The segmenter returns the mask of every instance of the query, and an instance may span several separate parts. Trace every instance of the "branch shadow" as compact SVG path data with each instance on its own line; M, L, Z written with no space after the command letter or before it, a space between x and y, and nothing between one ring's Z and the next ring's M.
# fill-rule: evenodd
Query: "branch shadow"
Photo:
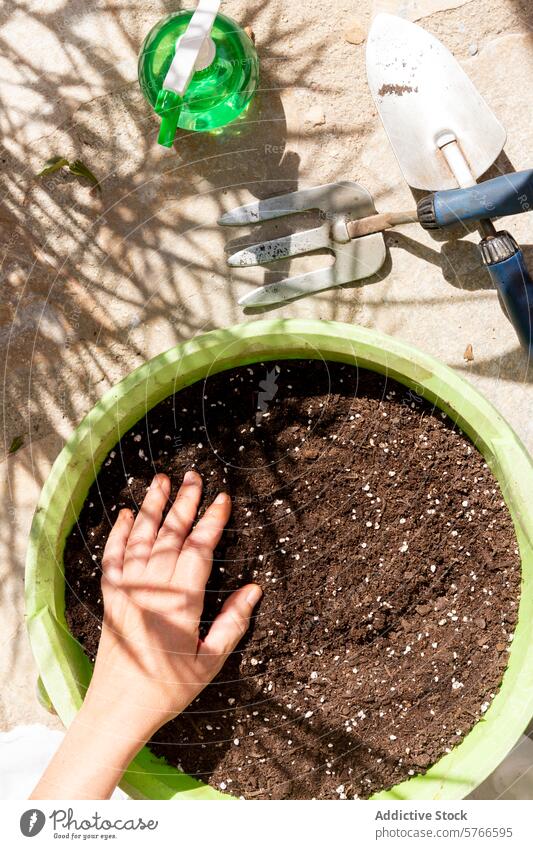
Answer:
M22 531L19 516L25 505L25 479L29 476L41 486L63 440L108 387L152 354L208 329L242 320L242 311L235 305L241 285L223 264L223 234L215 224L222 213L253 196L260 198L298 188L301 168L298 129L289 129L280 91L288 88L312 94L314 81L330 58L331 42L316 35L315 22L330 11L326 3L315 4L296 25L283 19L279 3L255 1L247 5L246 20L238 21L256 28L262 71L260 90L244 120L217 137L180 134L174 152L164 157L156 150L157 120L143 100L136 81L136 57L142 38L154 21L153 9L136 3L114 5L97 19L77 0L61 0L54 11L14 0L4 3L0 45L6 72L0 93L3 137L0 251L4 297L0 343L4 352L2 430L6 451L15 437L24 436L25 447L12 458L3 491L9 514L2 527L2 540L10 556L5 593L19 607L23 560L15 553ZM34 177L47 157L59 154L82 159L101 179L101 196L63 172L41 181ZM322 317L339 318L339 299L328 292L317 296ZM331 132L348 141L349 128L313 128L317 157ZM12 640L2 662L7 674L16 667L21 643ZM24 50L21 37L49 52L44 73L33 52ZM287 63L287 44L298 35L301 45L297 63ZM356 125L358 143L363 143L373 126L361 121ZM334 103L339 91L321 84ZM164 11L175 11L175 4L164 0ZM382 273L391 273L390 257Z

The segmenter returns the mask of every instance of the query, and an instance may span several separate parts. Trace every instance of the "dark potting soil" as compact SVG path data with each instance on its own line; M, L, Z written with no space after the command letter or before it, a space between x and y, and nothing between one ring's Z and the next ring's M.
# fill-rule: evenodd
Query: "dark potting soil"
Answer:
M159 404L121 440L105 461L66 546L67 622L92 659L97 651L101 616L100 561L111 524L119 507L137 508L156 470L170 475L174 494L187 468L198 468L205 482L204 508L221 489L233 494L233 517L217 552L202 619L212 621L227 594L249 580L260 582L265 591L252 627L221 673L184 714L162 728L149 744L154 752L215 787L245 798L362 798L423 771L456 745L488 709L501 681L516 620L520 589L520 564L512 522L495 479L474 446L445 415L396 382L350 366L325 362L282 361L240 368L207 378Z

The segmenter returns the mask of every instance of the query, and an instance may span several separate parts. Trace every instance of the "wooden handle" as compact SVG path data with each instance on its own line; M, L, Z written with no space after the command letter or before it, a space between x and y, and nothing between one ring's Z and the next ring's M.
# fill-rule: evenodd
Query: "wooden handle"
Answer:
M396 213L387 213L377 214L366 218L347 222L347 230L350 238L357 238L368 235L385 231L399 225L409 223L418 223L418 218L417 211L413 210L408 212Z

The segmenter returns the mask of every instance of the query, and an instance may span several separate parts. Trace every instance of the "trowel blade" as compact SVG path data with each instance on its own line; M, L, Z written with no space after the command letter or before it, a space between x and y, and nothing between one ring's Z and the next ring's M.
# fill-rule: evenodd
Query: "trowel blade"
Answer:
M454 135L476 179L486 172L501 152L506 140L506 132L458 62L443 44L419 26L393 15L383 13L376 16L369 34L367 49L367 70L369 85L379 113L406 181L414 188L435 191L458 187L457 183L438 145L439 138Z

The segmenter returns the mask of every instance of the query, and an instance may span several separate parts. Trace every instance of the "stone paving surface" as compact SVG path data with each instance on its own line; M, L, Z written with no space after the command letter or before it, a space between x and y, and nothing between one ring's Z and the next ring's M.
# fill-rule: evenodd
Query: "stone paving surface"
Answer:
M399 11L429 28L451 48L508 129L508 144L492 172L531 167L533 146L530 95L533 85L533 5L527 0L318 0L296 4L290 0L225 0L224 12L255 31L262 70L261 89L246 119L219 136L182 135L176 150L165 154L156 147L157 121L142 98L136 80L137 51L145 34L160 17L177 7L169 2L82 2L78 0L7 0L0 13L0 63L2 191L0 246L2 265L0 336L4 368L2 436L6 451L18 436L25 444L0 465L3 517L0 525L3 647L0 669L0 729L35 721L60 726L39 707L35 697L35 671L23 625L23 566L29 526L42 484L65 439L108 387L147 359L196 334L244 320L237 299L265 279L262 269L230 271L224 264L226 234L215 224L220 213L249 200L337 179L359 180L373 193L379 211L412 207L412 195L401 175L377 115L366 83L364 38L374 11ZM266 313L273 316L333 319L373 327L414 344L452 366L489 397L532 451L533 433L531 372L478 259L475 233L462 238L435 238L412 224L387 235L389 258L381 273L368 281L310 297ZM42 181L33 177L49 156L80 158L102 179L101 196L65 173ZM531 217L523 216L507 221L533 267ZM324 257L294 261L290 270L315 267ZM466 364L462 353L471 343L475 361Z

